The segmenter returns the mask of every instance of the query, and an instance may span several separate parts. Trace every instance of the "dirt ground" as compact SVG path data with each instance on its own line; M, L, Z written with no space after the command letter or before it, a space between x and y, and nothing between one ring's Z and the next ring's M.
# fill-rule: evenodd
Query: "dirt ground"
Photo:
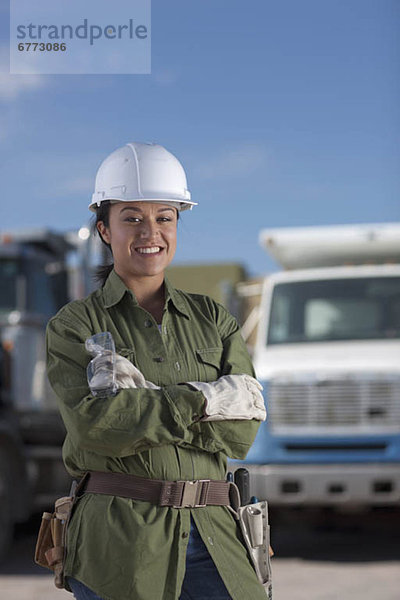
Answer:
M374 513L334 516L328 513L305 514L300 511L271 513L272 542L276 555L273 560L273 574L274 600L398 600L400 585L400 510L380 510ZM32 559L38 516L23 527L17 529L15 542L8 559L0 568L0 600L72 600L72 595L54 588L51 577L46 571L34 565Z

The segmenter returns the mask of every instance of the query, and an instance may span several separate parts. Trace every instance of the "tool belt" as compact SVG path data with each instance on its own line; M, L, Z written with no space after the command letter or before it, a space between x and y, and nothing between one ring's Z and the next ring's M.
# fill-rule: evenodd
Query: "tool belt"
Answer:
M42 518L35 549L35 554L34 558L36 563L41 566L50 569L54 574L54 582L56 587L60 589L64 588L64 575L63 571L65 558L66 544L66 534L67 528L75 498L74 494L60 498L55 503L54 512L44 512Z
M268 515L268 509L267 500L240 507L238 512L240 529L252 563L258 579L262 585L267 596L268 600L272 600L272 575L270 559L274 554L270 544L270 529Z
M176 508L198 508L210 505L221 506L226 506L237 516L236 512L240 504L240 499L238 490L234 483L223 480L192 480L168 481L138 477L133 475L107 472L87 472L68 496L56 500L54 512L43 512L42 520L35 549L35 562L41 566L52 570L55 576L54 581L57 588L65 588L64 571L66 549L67 529L75 502L85 493L103 494L145 501L161 506Z
M216 480L202 479L190 481L185 480L171 481L143 478L132 475L107 472L90 472L85 475L79 490L80 492L110 495L145 501L162 506L177 508L198 508L210 505L223 506L229 506L236 503L235 485L224 480Z

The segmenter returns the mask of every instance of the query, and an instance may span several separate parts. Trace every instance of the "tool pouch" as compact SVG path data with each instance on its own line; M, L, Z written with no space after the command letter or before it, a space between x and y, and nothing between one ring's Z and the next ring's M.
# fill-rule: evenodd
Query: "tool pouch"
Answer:
M35 552L35 562L39 565L54 571L54 582L56 587L61 589L64 588L64 578L63 573L66 551L66 534L67 528L75 498L74 496L67 496L56 500L54 513L44 512L43 514L36 545Z
M268 518L268 509L266 500L256 503L237 508L240 526L245 543L258 578L262 584L269 600L272 600L272 588L271 567L270 558L273 553L270 547L270 530Z

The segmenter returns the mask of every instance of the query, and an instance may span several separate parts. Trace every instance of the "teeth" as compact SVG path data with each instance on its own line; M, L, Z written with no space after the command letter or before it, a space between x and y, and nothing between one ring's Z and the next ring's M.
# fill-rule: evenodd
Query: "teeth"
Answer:
M141 248L137 248L136 250L140 253L148 253L146 254L156 253L160 251L162 249L159 247L145 247Z

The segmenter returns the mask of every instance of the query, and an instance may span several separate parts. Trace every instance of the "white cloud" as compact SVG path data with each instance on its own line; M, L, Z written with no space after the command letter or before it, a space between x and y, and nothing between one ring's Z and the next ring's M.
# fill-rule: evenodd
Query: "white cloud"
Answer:
M14 155L7 160L5 164L0 164L0 174L3 182L4 192L11 198L23 197L25 188L28 187L33 198L41 197L41 202L50 206L60 203L60 199L83 198L83 205L88 205L92 194L96 172L101 161L99 156L91 153L58 154L47 152ZM18 178L21 162L24 164L24 178Z
M30 91L41 89L48 85L48 77L34 74L28 75L11 75L9 71L10 70L9 59L9 47L4 45L0 47L0 100L7 102L13 101L18 97Z
M28 91L42 89L46 84L45 77L38 75L12 75L0 71L0 99L7 101L13 100Z
M67 197L78 195L89 198L93 192L94 180L96 172L101 160L97 154L92 153L55 154L40 153L29 160L28 175L30 175L34 191L44 189L47 197L55 200L62 197Z
M270 158L270 153L265 146L257 142L237 142L236 144L219 151L219 153L209 155L205 161L197 164L194 169L197 176L203 179L215 179L238 178L249 175L261 168L267 168Z
M8 141L14 137L21 136L26 137L30 132L30 126L31 124L21 112L21 107L11 102L2 104L0 111L0 143Z

